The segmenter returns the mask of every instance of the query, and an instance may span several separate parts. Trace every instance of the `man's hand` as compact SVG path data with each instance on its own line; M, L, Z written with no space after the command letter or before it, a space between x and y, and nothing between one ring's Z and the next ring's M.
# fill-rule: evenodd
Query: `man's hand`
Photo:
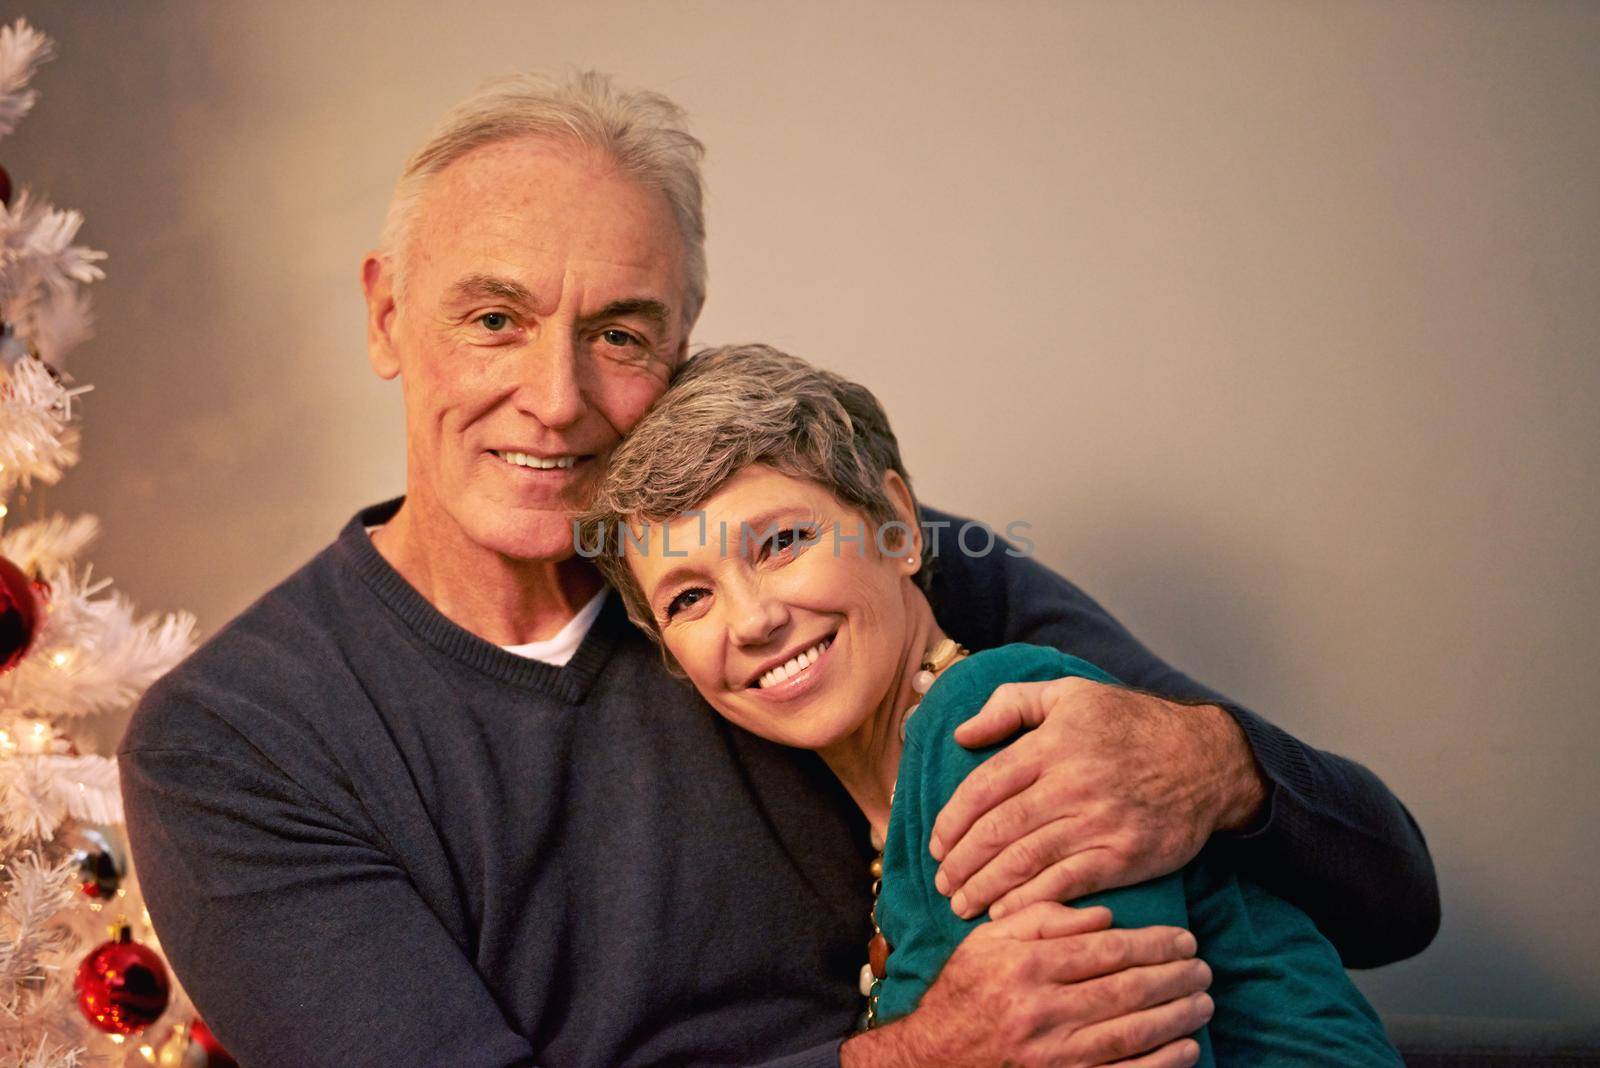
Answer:
M1195 1063L1200 1049L1189 1036L1211 1019L1210 968L1193 957L1197 943L1190 933L1174 926L1111 931L1111 913L1103 908L1079 910L1044 901L977 928L960 944L911 1016L847 1041L840 1050L841 1068L895 1068L936 1065L946 1068L1013 1066L1067 1068L1115 1063L1150 1068L1177 1068Z
M969 918L988 908L996 919L1033 901L1064 901L1173 872L1195 857L1213 832L1248 827L1264 804L1265 787L1244 734L1232 717L1220 707L1175 704L1147 694L1072 676L1047 682L1007 684L997 688L981 712L956 730L956 740L969 749L994 744L1025 728L1035 728L973 771L955 792L934 823L930 852L942 864L936 882L958 915Z

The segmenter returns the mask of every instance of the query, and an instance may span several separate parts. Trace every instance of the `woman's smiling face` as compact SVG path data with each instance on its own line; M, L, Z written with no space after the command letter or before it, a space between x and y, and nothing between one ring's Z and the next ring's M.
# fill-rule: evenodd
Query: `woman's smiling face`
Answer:
M740 471L694 511L665 524L651 523L643 531L643 545L627 542L627 560L646 597L663 642L699 691L720 714L747 730L778 743L823 751L861 730L897 683L910 651L912 598L922 598L911 579L920 539L914 534L909 546L897 530L876 538L873 523L840 502L819 484L757 464ZM891 501L903 519L913 515L910 492L896 474L885 479Z

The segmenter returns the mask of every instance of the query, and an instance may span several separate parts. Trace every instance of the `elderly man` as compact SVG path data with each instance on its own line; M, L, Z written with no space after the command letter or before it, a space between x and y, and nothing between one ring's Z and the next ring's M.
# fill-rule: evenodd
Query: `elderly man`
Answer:
M1023 639L1070 648L1145 691L1034 686L1005 691L965 730L968 745L1037 727L969 781L941 818L936 845L953 909L1005 918L977 930L908 1019L842 1042L860 1010L870 882L865 830L820 763L728 727L671 676L571 544L568 515L584 502L608 455L682 362L705 291L698 146L670 102L587 75L559 84L521 78L489 86L455 108L404 170L380 248L363 263L370 359L380 376L402 379L407 429L407 496L360 512L330 547L244 613L147 695L121 747L129 827L151 911L169 956L214 1030L245 1065L1016 1064L1186 1063L1185 1036L1210 1012L1193 938L1175 929L1106 930L1058 901L1176 869L1216 833L1232 838L1240 864L1308 911L1354 966L1417 952L1437 926L1437 894L1425 845L1401 805L1363 768L1304 746L1160 663L1074 586L1004 551L973 558L945 547L933 596L945 631L974 648Z

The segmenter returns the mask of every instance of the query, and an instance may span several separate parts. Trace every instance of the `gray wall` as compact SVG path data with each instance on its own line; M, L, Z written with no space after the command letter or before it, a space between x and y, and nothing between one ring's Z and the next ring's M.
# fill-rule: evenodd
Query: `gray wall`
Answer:
M1600 1016L1597 805L1597 407L1600 392L1600 7L1590 4L1177 4L323 3L35 3L22 6L61 43L35 115L0 151L12 173L87 213L86 239L112 254L98 292L101 333L73 367L90 382L83 464L44 504L99 513L109 532L95 559L147 609L193 608L211 630L326 541L356 506L400 491L402 479L399 395L367 370L356 272L402 158L439 111L486 74L527 67L592 65L668 92L690 108L709 147L712 295L699 341L768 340L865 380L887 401L926 499L994 522L1031 521L1040 554L1099 596L1163 654L1317 744L1362 758L1393 785L1428 831L1444 887L1446 926L1432 951L1362 980L1383 1010Z

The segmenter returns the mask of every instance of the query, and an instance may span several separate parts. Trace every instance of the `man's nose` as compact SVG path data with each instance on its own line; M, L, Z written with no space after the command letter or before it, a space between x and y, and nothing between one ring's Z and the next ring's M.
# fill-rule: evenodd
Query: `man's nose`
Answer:
M726 584L723 595L727 605L730 637L735 644L742 646L758 646L772 639L789 621L789 612L782 600L764 593L759 583L748 578Z
M524 347L523 357L517 369L520 380L513 399L517 407L551 429L563 429L578 421L588 404L583 392L581 356L570 332L553 323L543 324Z

